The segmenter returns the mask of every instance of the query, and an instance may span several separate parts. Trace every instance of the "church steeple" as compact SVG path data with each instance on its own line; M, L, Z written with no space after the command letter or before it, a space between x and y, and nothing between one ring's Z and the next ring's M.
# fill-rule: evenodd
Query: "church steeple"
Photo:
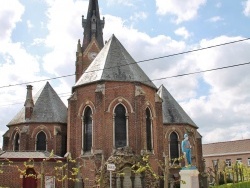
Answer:
M82 49L83 47L83 53L91 41L92 37L95 37L100 49L104 46L103 37L103 30L105 22L105 19L101 20L100 17L99 9L98 0L89 0L89 5L88 9L87 18L85 19L83 15L82 18L82 26L84 30L84 35Z
M82 18L82 26L84 30L83 36L83 40L82 47L80 40L78 40L76 56L76 68L75 75L76 75L75 79L76 83L78 80L91 63L95 57L100 51L103 47L104 46L103 37L103 30L105 22L104 17L101 21L100 16L99 9L98 0L89 0L89 5L88 9L87 18L85 19L83 15Z

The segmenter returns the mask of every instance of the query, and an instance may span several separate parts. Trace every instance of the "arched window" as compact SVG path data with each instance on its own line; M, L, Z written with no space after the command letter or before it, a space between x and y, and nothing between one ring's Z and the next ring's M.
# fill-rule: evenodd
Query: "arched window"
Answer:
M83 119L84 123L83 132L83 148L84 152L86 152L91 151L92 145L92 116L91 118L92 114L92 111L90 107L87 107L85 110Z
M152 151L152 127L151 114L149 109L147 107L146 112L146 137L147 149L148 151Z
M37 136L36 150L39 151L46 151L46 134L42 131L38 133Z
M170 158L172 159L179 158L179 150L178 137L176 133L174 132L173 131L170 135Z
M20 140L19 133L16 133L14 139L14 151L19 151Z
M115 111L115 146L116 148L123 147L127 145L127 134L126 117L126 112L125 107L121 104L120 104L116 106Z

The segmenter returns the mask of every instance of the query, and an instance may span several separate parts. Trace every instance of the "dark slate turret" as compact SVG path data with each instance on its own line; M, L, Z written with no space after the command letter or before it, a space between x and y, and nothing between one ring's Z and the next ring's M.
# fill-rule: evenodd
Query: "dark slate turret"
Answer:
M31 91L32 86L27 86L27 95L26 99L25 106L10 122L8 125L9 126L24 123L30 122L49 123L67 123L67 108L54 90L49 83L48 81L45 86L34 96L34 99L30 100L32 98ZM32 108L32 112L28 118L27 119L26 108L29 106L33 107Z
M98 0L89 0L89 5L88 9L87 18L85 19L83 15L82 18L82 26L84 30L83 46L82 47L83 53L92 39L92 37L95 37L98 43L100 49L104 46L103 37L103 30L105 22L104 17L102 21L100 18Z
M178 103L163 85L161 85L157 93L161 97L163 101L162 105L163 115L163 123L166 124L188 124L196 128L198 128L197 126L192 120Z
M123 46L117 38L113 35L90 65L77 82L74 87L78 87L78 86L96 82L101 81L112 81L139 82L149 86L156 89L156 87L153 83L131 56Z

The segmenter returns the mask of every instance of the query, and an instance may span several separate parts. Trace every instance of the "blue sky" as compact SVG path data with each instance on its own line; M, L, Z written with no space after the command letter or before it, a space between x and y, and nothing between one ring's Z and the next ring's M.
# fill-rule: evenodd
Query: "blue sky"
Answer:
M26 84L10 87L4 87L9 85L73 74L75 66L75 54L77 41L82 38L81 16L86 14L89 1L79 0L11 0L0 2L0 22L1 26L0 35L0 135L4 134L7 129L6 125L22 107L24 103L26 92ZM101 15L105 17L104 40L108 40L113 33L137 61L186 51L239 40L250 37L250 0L191 0L187 1L179 0L99 0ZM164 85L181 105L199 127L199 131L203 137L203 143L250 138L250 73L250 65L182 77L159 80L154 82L157 86ZM153 61L143 62L139 64L152 80L154 79L237 64L250 62L250 39L246 41L192 53L185 54ZM66 105L74 80L74 76L49 81ZM34 94L46 83L44 82L31 83L34 87Z

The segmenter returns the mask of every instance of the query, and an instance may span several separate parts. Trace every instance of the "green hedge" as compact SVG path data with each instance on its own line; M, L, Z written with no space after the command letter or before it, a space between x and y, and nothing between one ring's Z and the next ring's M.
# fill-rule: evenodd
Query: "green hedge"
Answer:
M211 188L250 188L250 182L240 182L238 183L234 183L236 184L231 183L218 186L214 186Z

